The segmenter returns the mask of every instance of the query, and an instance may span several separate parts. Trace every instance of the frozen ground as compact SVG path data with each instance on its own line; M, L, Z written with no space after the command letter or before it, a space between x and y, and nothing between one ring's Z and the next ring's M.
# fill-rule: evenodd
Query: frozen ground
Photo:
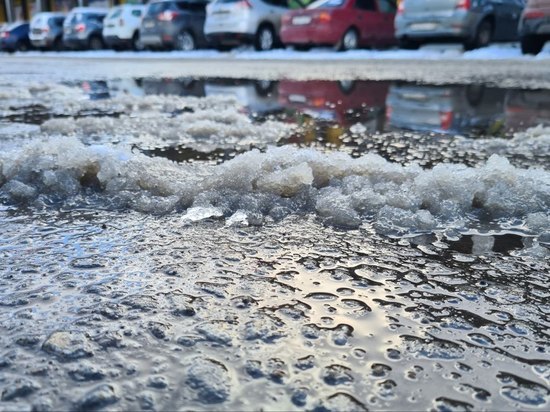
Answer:
M10 57L0 68L0 263L0 411L111 410L272 410L351 411L376 410L548 410L550 393L549 297L550 195L550 128L530 128L500 138L407 131L372 132L360 118L345 125L334 124L327 129L342 130L341 140L320 138L326 128L316 128L307 145L308 124L295 121L296 115L281 109L275 115L255 116L234 97L126 94L124 88L112 96L87 76L110 79L142 71L149 76L170 72L223 71L211 60L169 63ZM520 61L494 68L512 83L533 84L535 72L547 79L543 60L534 67ZM281 75L312 64L249 63L248 70ZM367 77L373 66L340 62L329 75L355 72ZM469 83L465 74L488 64L473 62L448 72ZM166 153L177 147L194 155L170 161ZM426 79L434 76L420 62L408 67Z

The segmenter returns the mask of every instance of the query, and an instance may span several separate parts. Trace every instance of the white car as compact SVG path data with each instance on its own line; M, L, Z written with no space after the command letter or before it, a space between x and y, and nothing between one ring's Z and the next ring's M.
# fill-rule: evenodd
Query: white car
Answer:
M289 11L288 0L216 0L207 6L207 14L204 31L208 42L216 48L221 50L242 44L253 44L256 50L264 51L271 49L280 43L279 36L282 15Z
M143 49L140 40L139 30L142 18L147 6L129 4L114 7L110 10L104 21L103 29L102 33L104 41L108 47L116 49L123 48L131 48L135 50L139 50Z

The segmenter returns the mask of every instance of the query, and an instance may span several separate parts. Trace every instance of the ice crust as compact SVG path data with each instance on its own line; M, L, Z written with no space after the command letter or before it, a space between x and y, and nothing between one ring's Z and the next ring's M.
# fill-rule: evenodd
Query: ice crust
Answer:
M6 203L21 202L42 205L53 201L72 202L82 198L84 202L98 201L117 208L127 208L150 213L182 213L182 224L209 218L228 218L229 223L261 224L267 219L280 219L290 214L313 213L333 224L345 227L357 227L366 222L373 222L376 228L383 233L395 234L437 230L441 228L463 230L476 226L479 220L521 222L533 233L543 235L550 231L550 172L543 169L520 169L513 166L504 158L494 154L483 166L471 168L462 165L440 164L426 171L417 165L403 166L391 163L373 153L355 159L343 153L324 153L311 149L301 149L290 147L270 148L264 153L252 150L218 166L177 164L163 158L150 158L140 153L105 145L86 145L77 140L59 137L43 141L33 141L0 154L0 194Z

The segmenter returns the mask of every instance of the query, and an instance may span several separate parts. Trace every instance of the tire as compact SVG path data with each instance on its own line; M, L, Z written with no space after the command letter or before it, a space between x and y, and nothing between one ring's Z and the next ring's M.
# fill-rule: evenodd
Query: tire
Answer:
M141 41L140 38L139 32L136 31L133 36L131 42L131 47L133 51L141 51L145 50L145 47Z
M398 44L400 49L411 50L416 50L420 47L421 43L418 41L412 40L408 38L404 37L400 38L399 37Z
M185 52L196 50L196 41L194 37L191 32L187 31L183 31L177 36L175 44L175 49L181 51L187 51Z
M479 25L473 38L465 42L464 46L466 50L471 50L479 48L486 47L491 43L493 34L493 27L492 23L488 20L483 20Z
M267 51L273 49L275 45L276 41L275 33L272 27L268 25L263 25L259 27L259 28L255 36L254 42L254 46L255 50L260 51Z
M16 51L23 52L25 52L29 50L29 46L23 41L20 41L22 42L17 43L16 47Z
M351 80L340 80L342 81L338 81L338 84L339 88L343 94L348 95L352 93L354 89L356 84L355 81Z
M266 97L270 95L270 94L274 92L276 86L276 82L272 81L264 80L257 80L255 81L254 82L254 86L256 94L261 97Z
M534 36L525 36L520 39L522 54L531 54L536 55L541 52L543 48L545 43L545 39L540 37Z
M359 35L356 29L350 28L345 32L340 41L336 47L337 51L345 51L354 50L358 48L359 42Z
M104 46L101 38L97 36L92 36L89 41L89 49L91 50L95 50L95 51L103 49Z

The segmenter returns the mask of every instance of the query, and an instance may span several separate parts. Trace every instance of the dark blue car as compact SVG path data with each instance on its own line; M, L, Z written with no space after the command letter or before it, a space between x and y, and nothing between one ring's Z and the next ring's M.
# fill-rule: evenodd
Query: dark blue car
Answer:
M29 23L21 22L17 22L5 26L0 33L0 50L9 52L22 51L28 51L31 47L29 36Z

